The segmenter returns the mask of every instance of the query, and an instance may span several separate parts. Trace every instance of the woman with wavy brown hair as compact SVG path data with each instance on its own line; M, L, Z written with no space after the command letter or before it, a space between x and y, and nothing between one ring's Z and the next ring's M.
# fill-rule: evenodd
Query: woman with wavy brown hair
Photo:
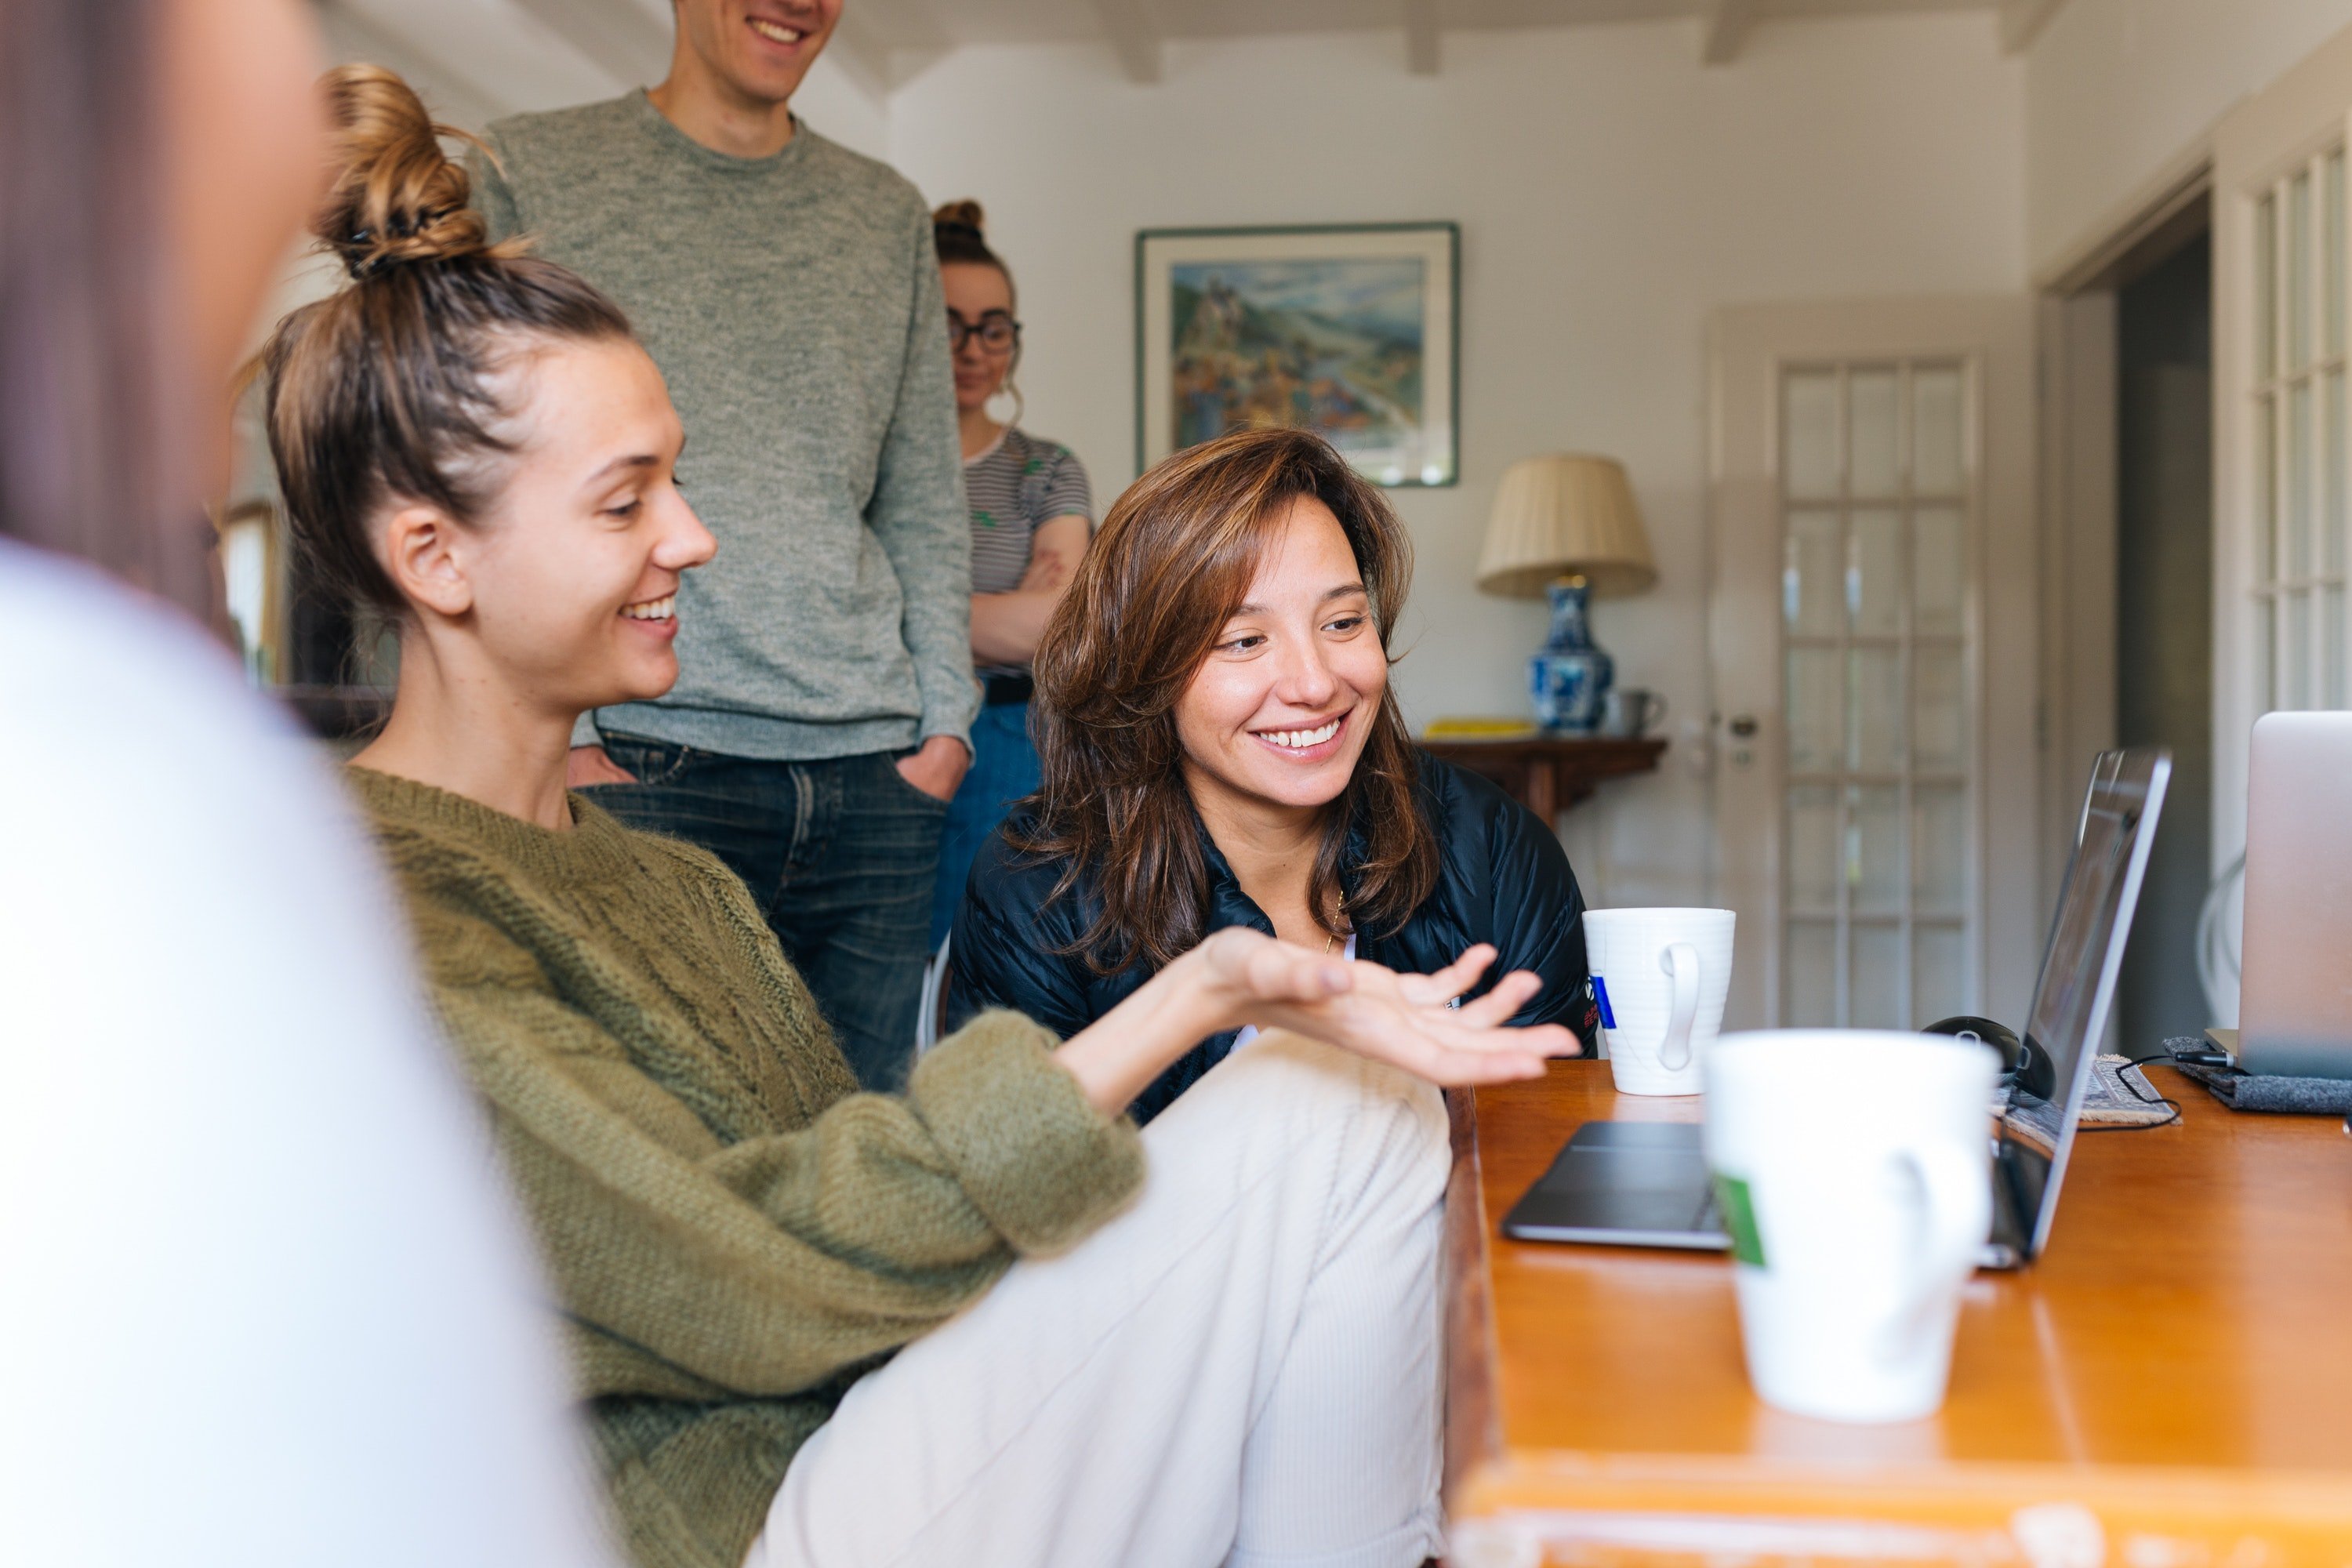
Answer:
M1529 970L1543 983L1517 1021L1569 1024L1589 1046L1594 1025L1577 884L1549 828L1481 778L1424 754L1412 743L1389 684L1389 643L1410 584L1411 547L1388 501L1319 437L1295 429L1242 430L1171 457L1146 474L1114 504L1045 635L1034 666L1043 787L1012 816L976 862L951 941L956 1012L1009 1005L1066 1035L1081 1030L1210 933L1235 925L1412 973L1433 969L1475 942L1496 946L1494 975ZM1250 1026L1208 1039L1167 1070L1132 1107L1139 1121L1158 1112L1256 1032Z

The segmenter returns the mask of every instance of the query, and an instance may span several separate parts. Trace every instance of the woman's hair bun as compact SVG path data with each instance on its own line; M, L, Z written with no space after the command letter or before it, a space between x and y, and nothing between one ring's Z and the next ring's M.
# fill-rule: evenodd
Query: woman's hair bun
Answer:
M969 229L976 238L984 234L984 218L981 204L975 200L967 198L947 203L936 208L932 216L935 228L944 227Z
M440 138L449 136L481 144L466 132L436 123L415 91L400 77L378 66L351 65L334 68L322 80L332 125L337 174L313 229L321 242L339 255L354 278L364 279L392 265L452 259L490 250L487 223L469 205L470 182L463 167L447 156Z

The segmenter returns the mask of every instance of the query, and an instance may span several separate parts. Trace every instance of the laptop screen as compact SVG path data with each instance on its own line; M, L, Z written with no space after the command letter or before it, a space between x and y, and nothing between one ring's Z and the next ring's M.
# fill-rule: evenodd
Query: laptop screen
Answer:
M2158 748L2136 748L2102 753L2095 762L2025 1031L2052 1057L2061 1110L2056 1145L2046 1156L2032 1150L2025 1163L2034 1167L2026 1194L2034 1214L2031 1255L2038 1256L2047 1242L2068 1154L2111 1006L2135 908L2154 839L2170 771L2169 755ZM2004 1125L2002 1140L2021 1146L2023 1140Z

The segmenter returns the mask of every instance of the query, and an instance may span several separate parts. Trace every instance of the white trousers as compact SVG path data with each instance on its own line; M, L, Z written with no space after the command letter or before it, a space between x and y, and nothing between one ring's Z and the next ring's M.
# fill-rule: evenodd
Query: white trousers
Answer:
M1228 1058L1144 1131L1150 1173L1138 1204L1064 1257L1020 1262L978 1303L862 1380L795 1458L746 1568L1410 1568L1440 1550L1440 1208L1449 1164L1446 1118L1437 1091L1392 1069L1297 1037L1276 1036Z

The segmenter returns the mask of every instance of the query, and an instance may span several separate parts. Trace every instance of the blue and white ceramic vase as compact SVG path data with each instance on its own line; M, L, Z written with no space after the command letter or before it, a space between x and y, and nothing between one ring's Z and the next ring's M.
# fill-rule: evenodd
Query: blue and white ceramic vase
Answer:
M1547 731L1577 735L1596 733L1613 674L1613 661L1591 638L1587 616L1590 588L1581 576L1554 582L1548 590L1552 618L1548 641L1531 660L1531 689L1538 724Z

